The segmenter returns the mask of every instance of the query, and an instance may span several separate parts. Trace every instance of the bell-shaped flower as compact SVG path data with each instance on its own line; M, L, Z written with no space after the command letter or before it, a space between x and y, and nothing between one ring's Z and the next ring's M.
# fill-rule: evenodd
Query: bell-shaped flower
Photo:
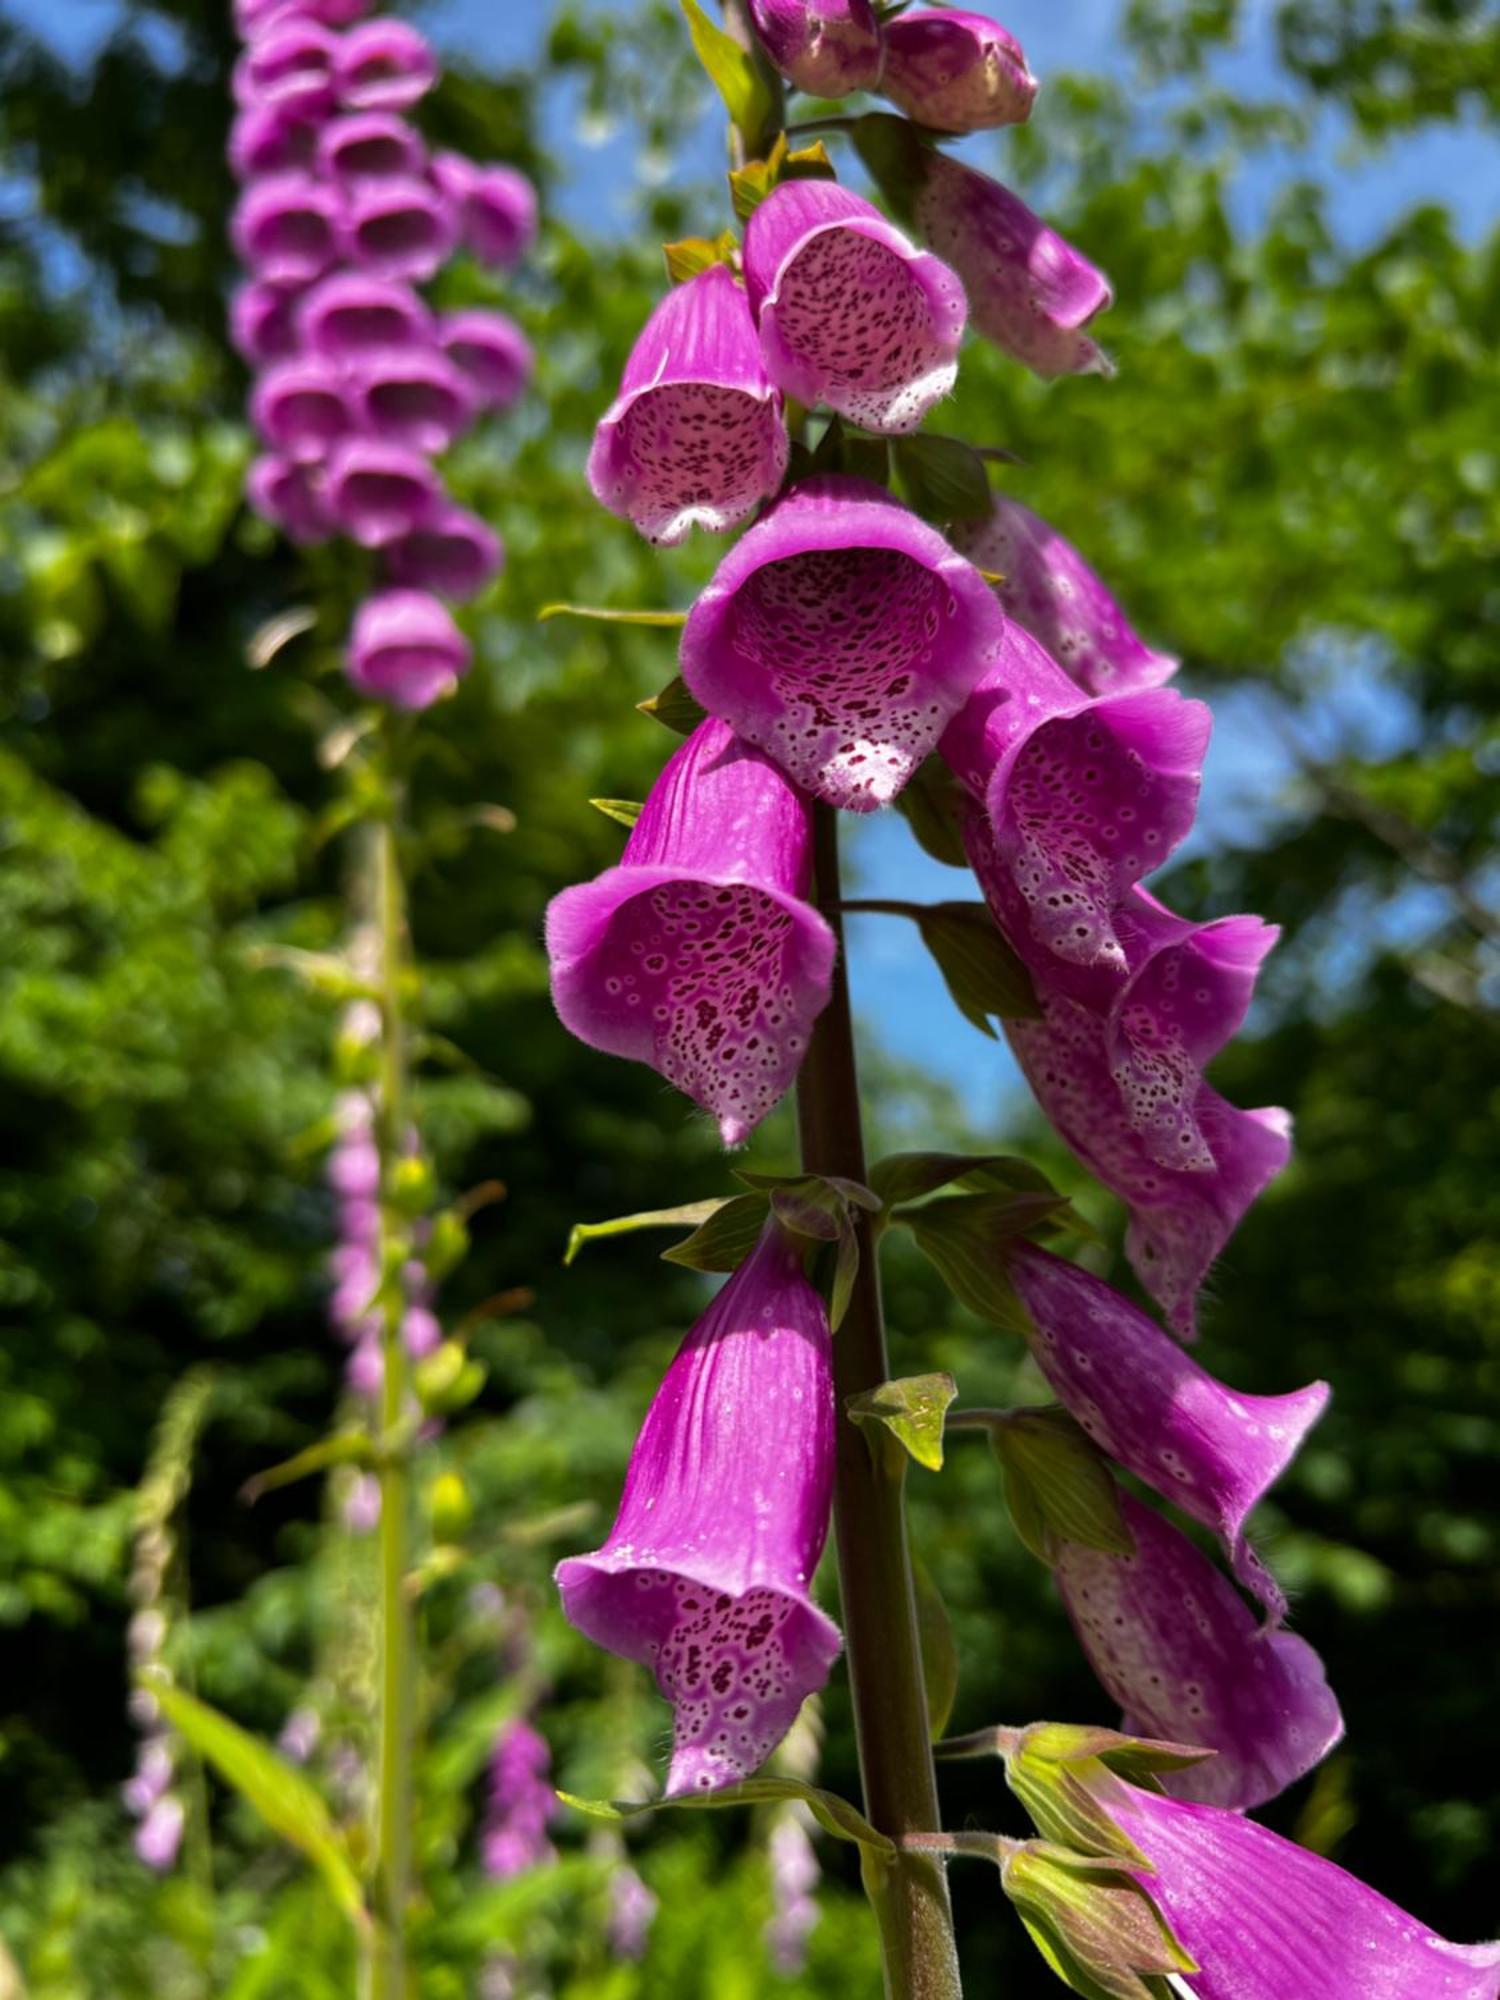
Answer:
M811 1585L829 1525L835 1440L830 1333L823 1303L802 1274L799 1253L774 1223L690 1332L651 1406L633 1452L618 1517L599 1552L563 1562L556 1573L566 1615L581 1632L609 1650L650 1666L676 1717L667 1796L717 1789L755 1772L786 1733L805 1698L823 1686L840 1646L838 1630L811 1600Z
M546 1864L555 1857L547 1830L560 1805L550 1780L551 1756L549 1746L532 1724L523 1717L504 1723L496 1736L489 1756L485 1812L480 1834L480 1849L483 1872L493 1880L506 1881Z
M880 79L882 63L882 39L879 21L871 0L749 0L755 30L773 65L797 88L819 97L836 98L857 90L873 89Z
M867 812L892 801L1002 650L1006 622L984 578L932 528L874 484L842 475L809 478L789 493L730 550L694 607L683 632L680 659L685 682L704 706L768 752L798 783L833 805Z
M869 430L890 434L914 430L932 406L952 389L967 310L963 287L950 267L917 248L870 203L833 181L783 181L752 213L746 227L743 256L746 282L770 376L786 393L808 406L824 405Z
M441 350L410 345L371 353L357 361L351 369L351 399L369 434L429 455L441 452L471 424L477 401L470 379Z
M459 601L476 595L503 566L503 549L498 535L475 515L456 505L444 504L435 509L424 524L385 546L383 553L385 569L392 582Z
M257 379L250 401L250 417L271 450L301 463L321 463L340 440L359 429L360 417L341 371L317 356L299 356L271 366Z
M500 163L480 164L459 153L447 152L435 155L430 166L434 181L453 206L462 240L483 264L506 270L518 263L535 242L538 220L536 191L528 178L518 170Z
M429 344L435 337L434 318L410 286L359 273L341 272L325 279L306 294L297 311L297 327L305 347L337 362L348 363L365 355L404 346Z
M967 295L973 325L999 348L1043 377L1089 372L1110 372L1109 362L1084 328L1113 298L1104 275L1004 186L934 149L923 149L913 201L917 232L957 274Z
M1263 1627L1223 1573L1181 1531L1123 1492L1121 1515L1135 1543L1131 1555L1119 1555L1065 1541L1058 1544L1053 1573L1079 1640L1101 1684L1123 1710L1125 1732L1214 1749L1216 1756L1163 1778L1172 1792L1242 1811L1272 1799L1321 1761L1343 1734L1343 1720L1315 1649L1286 1629Z
M346 183L421 175L425 165L425 148L419 135L409 123L391 112L371 111L345 115L330 120L317 136L317 160L320 171L331 180Z
M1287 1162L1291 1121L1281 1109L1238 1110L1203 1081L1202 1068L1236 1031L1248 1006L1256 972L1277 933L1255 917L1237 916L1198 926L1176 917L1138 887L1114 919L1131 970L1111 1000L1091 1002L1033 972L1042 1018L1007 1022L1006 1035L1043 1112L1084 1165L1127 1205L1131 1216L1125 1246L1135 1269L1181 1339L1193 1338L1195 1298L1204 1277L1249 1206Z
M619 865L556 896L546 916L553 998L564 1025L590 1046L650 1064L716 1120L725 1145L738 1145L779 1100L796 1076L815 1020L829 996L835 942L823 918L804 901L812 873L809 805L774 763L713 719L699 727L666 765L631 832Z
M1088 1780L1090 1791L1152 1866L1138 1878L1198 1967L1185 1983L1197 2000L1418 2000L1496 2000L1500 1993L1500 1943L1465 1946L1448 1943L1343 1868L1237 1813L1144 1790L1103 1771Z
M344 226L344 245L349 258L365 271L390 280L421 282L431 277L452 252L456 239L456 222L450 202L426 182L411 176L359 182L348 192Z
M953 543L982 569L1001 577L996 590L1009 617L1035 637L1053 658L1085 692L1098 697L1155 687L1176 673L1177 658L1149 647L1131 627L1120 606L1094 570L1056 530L1020 502L997 495L989 518L955 525Z
M515 402L525 388L533 368L533 350L518 326L504 314L477 308L445 315L439 323L438 338L445 353L470 379L483 409L503 409Z
M245 188L231 217L231 236L240 261L257 277L271 284L286 286L308 285L323 274L339 255L344 206L339 192L305 173L293 171L264 177Z
M236 288L230 301L229 330L232 344L245 361L256 368L295 354L299 343L295 313L302 292L251 278Z
M334 69L339 103L347 111L404 111L416 103L437 80L438 66L431 46L419 32L401 20L388 17L360 24L341 38Z
M1015 37L988 16L947 8L940 10L913 9L892 19L885 25L886 61L880 91L918 124L937 131L960 133L1018 123L1028 119L1038 87Z
M469 666L473 651L444 604L423 592L394 588L364 599L354 617L345 664L354 687L405 711L422 709L452 690Z
M1208 707L1164 688L1090 701L1027 632L1011 625L1002 654L942 737L942 752L980 811L964 832L998 923L1027 962L1039 954L1125 977L1125 952L1115 929L1115 914L1134 885L1165 861L1192 826L1211 724Z
M291 18L307 18L332 28L348 25L368 10L371 0L233 0L233 16L236 32L245 40L254 41L281 21Z
M226 152L232 172L240 181L267 174L307 169L314 163L316 127L299 115L273 102L248 105L238 111L231 126Z
M272 106L306 119L320 118L333 108L336 95L336 68L340 53L340 38L315 21L296 14L288 14L272 23L249 45L236 63L231 82L235 98L241 106Z
M332 538L337 526L330 512L321 479L313 467L269 453L253 460L246 474L246 497L253 510L282 530L298 546L314 546Z
M681 541L694 526L720 532L735 526L779 488L790 451L780 396L767 375L746 293L726 265L716 264L673 289L658 304L633 347L616 399L598 426L588 464L588 480L597 499L652 540L669 546Z
M1020 1238L1008 1260L1009 1275L1033 1323L1032 1352L1054 1393L1101 1450L1196 1521L1216 1532L1239 1582L1260 1597L1275 1621L1285 1614L1285 1598L1246 1539L1245 1522L1251 1510L1291 1461L1329 1399L1322 1381L1277 1397L1231 1391L1194 1361L1146 1315L1104 1281Z
M364 547L380 547L426 524L441 500L441 486L427 459L407 448L372 438L356 437L346 440L335 449L327 469L326 488L329 511L345 533Z

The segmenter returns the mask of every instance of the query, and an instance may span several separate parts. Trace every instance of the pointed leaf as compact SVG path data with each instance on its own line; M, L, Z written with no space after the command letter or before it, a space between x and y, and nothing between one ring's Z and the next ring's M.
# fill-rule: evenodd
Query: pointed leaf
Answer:
M936 752L920 765L893 803L906 820L924 852L945 865L966 869L970 865L960 829L961 787Z
M945 1413L957 1395L955 1380L947 1373L939 1372L887 1381L876 1388L848 1398L846 1405L851 1420L863 1427L879 1424L898 1440L916 1462L929 1470L940 1470L943 1463L943 1433Z
M890 1155L875 1164L870 1171L870 1185L886 1209L914 1201L955 1183L966 1189L976 1191L1009 1191L1055 1194L1055 1189L1042 1171L1022 1158L1000 1154L976 1156L938 1152L906 1152Z
M679 675L669 682L654 696L636 705L638 712L648 715L676 734L688 737L706 718L706 712L688 690L684 681Z
M1008 1238L1025 1233L1069 1206L1058 1194L1019 1193L962 1195L918 1207L896 1210L891 1220L911 1229L918 1246L939 1271L955 1296L968 1308L1004 1330L1029 1335L1033 1329L1031 1319L1009 1279L1004 1248Z
M757 1776L711 1793L699 1793L638 1803L617 1803L589 1800L561 1791L557 1795L567 1804L592 1817L619 1823L665 1808L716 1809L800 1800L806 1805L822 1828L833 1836L857 1844L887 1858L896 1854L894 1842L871 1826L855 1808L839 1796L790 1777Z
M1038 1018L1040 1011L1031 981L1022 962L1002 936L985 904L953 901L921 907L916 917L923 940L939 967L955 1004L970 1022L993 1039L990 1015L1003 1019Z
M991 1440L1006 1475L1006 1490L1018 1531L1043 1561L1055 1561L1055 1540L1069 1541L1117 1555L1129 1555L1135 1546L1120 1509L1119 1489L1102 1456L1076 1422L1060 1408L1015 1411L991 1427Z
M987 518L994 502L984 460L974 448L958 439L930 433L915 433L892 440L892 456L905 495L915 512L937 523Z
M754 58L709 17L697 0L680 0L696 54L723 101L729 117L744 142L747 153L754 152L772 114L773 101L764 77Z
M319 1440L302 1451L247 1480L241 1489L241 1499L251 1505L266 1493L339 1465L354 1464L369 1467L375 1463L374 1442L365 1431L358 1429L339 1432Z
M675 284L681 284L717 264L732 264L738 241L731 231L725 231L716 239L688 238L662 246L669 279Z
M536 614L538 622L545 622L557 617L566 617L618 624L656 628L677 628L686 624L687 612L661 609L649 610L586 606L560 602L555 602L542 606Z
M943 1735L956 1698L960 1672L959 1656L947 1608L924 1562L914 1554L912 1559L914 1587L930 1738L935 1742Z
M588 804L605 816L628 828L633 828L643 809L643 803L638 801L604 798L591 798Z
M731 1198L720 1197L699 1201L657 1211L643 1212L600 1222L575 1224L571 1230L563 1261L565 1266L571 1264L586 1243L654 1227L699 1226L722 1209Z
M764 1196L749 1194L722 1199L691 1236L662 1253L663 1260L702 1272L729 1272L735 1270L756 1244L766 1221L767 1205Z

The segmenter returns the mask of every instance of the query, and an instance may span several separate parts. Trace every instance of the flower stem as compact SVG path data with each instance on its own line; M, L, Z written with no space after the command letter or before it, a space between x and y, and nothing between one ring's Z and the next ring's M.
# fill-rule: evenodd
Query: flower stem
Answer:
M870 1451L859 1428L844 1419L839 1424L834 1519L843 1618L865 1807L872 1824L894 1838L941 1829L903 1505L904 1465ZM816 900L840 943L831 997L815 1026L797 1085L803 1169L865 1181L866 1166L849 992L842 945L837 814L819 802L814 810ZM885 1988L890 2000L955 2000L961 1991L946 1884L941 1861L932 1854L901 1850L892 1862L866 1862L865 1882L880 1923L885 1954ZM835 1382L841 1416L849 1397L879 1386L889 1375L875 1238L870 1216L859 1212L860 1264L850 1303L834 1344Z
M412 1875L414 1656L413 1616L406 1586L409 1563L410 1466L406 1451L386 1450L381 1453L379 1545L379 1736L375 1866L378 1915L372 1946L370 2000L408 2000L406 1921ZM407 1082L403 987L408 947L398 840L399 797L393 773L391 809L374 827L377 920L380 942L380 1003L382 1018L382 1072L378 1130L382 1165L383 1371L380 1422L387 1443L397 1431L404 1413L406 1377L400 1264L406 1252L406 1223L389 1199L391 1174L405 1147Z

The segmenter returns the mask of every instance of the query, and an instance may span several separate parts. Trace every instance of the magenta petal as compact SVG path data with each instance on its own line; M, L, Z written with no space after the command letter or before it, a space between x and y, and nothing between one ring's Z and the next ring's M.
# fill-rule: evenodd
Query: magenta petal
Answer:
M342 116L329 121L318 136L317 156L320 169L329 178L347 183L420 175L424 167L425 151L420 135L403 119L389 112L364 112Z
M576 1628L605 1648L653 1667L660 1691L675 1706L674 1747L666 1795L717 1789L753 1773L787 1732L805 1698L822 1687L841 1644L836 1626L811 1602L811 1582L828 1532L835 1440L830 1336L823 1304L801 1273L799 1256L774 1228L728 1282L688 1335L651 1406L633 1452L618 1516L604 1545L596 1554L564 1561L556 1571L565 1613Z
M1285 1599L1246 1540L1244 1524L1252 1508L1286 1468L1326 1406L1329 1388L1320 1382L1280 1396L1260 1396L1230 1390L1196 1363L1150 1319L1105 1282L1026 1242L1011 1257L1011 1276L1036 1329L1031 1347L1052 1390L1098 1446L1119 1464L1220 1537L1237 1579L1263 1600L1274 1619L1285 1615Z
M425 458L407 448L375 439L353 438L337 447L326 472L329 510L349 537L367 547L380 547L426 524L439 502L442 488Z
M317 356L296 357L266 369L257 382L250 400L251 419L271 449L299 462L317 463L325 459L336 443L358 428L358 419L340 372Z
M439 507L422 526L386 545L383 553L387 573L393 582L458 600L474 596L502 568L504 556L500 539L482 520L458 506L446 505Z
M997 592L1009 616L1034 636L1077 684L1094 696L1157 686L1176 673L1176 657L1153 650L1132 630L1122 610L1094 570L1049 524L1017 501L1002 495L995 498L992 515L982 522L958 524L953 534L955 545L980 567L1003 578Z
M449 202L425 182L410 176L358 182L348 193L343 237L350 258L364 269L385 279L419 282L431 277L452 251L456 240L456 220Z
M666 546L678 543L697 525L718 533L733 527L778 490L790 452L779 395L766 372L746 294L726 265L714 265L668 293L656 307L633 348L617 397L598 427L588 464L589 484L602 504L631 521L643 535Z
M429 343L434 336L434 321L424 304L407 285L356 273L339 273L324 280L306 295L298 311L298 326L303 343L311 350L345 363L367 354L404 345Z
M1461 1946L1446 1942L1347 1871L1236 1813L1116 1784L1110 1787L1107 1809L1155 1868L1142 1882L1199 1968L1186 1982L1197 2000L1444 2000L1496 2000L1500 1993L1500 1944Z
M684 679L704 706L773 756L797 782L834 805L867 812L893 799L1001 650L1006 623L984 579L937 532L874 485L845 476L805 480L755 525L727 555L688 618L679 655Z
M470 425L478 399L469 378L440 350L408 346L370 353L353 366L352 392L366 429L373 435L429 455L441 452Z
M312 467L274 455L265 455L253 461L246 475L246 496L251 508L280 528L294 542L301 546L315 545L332 538L336 525L329 511L321 481Z
M515 401L527 383L533 367L532 349L519 327L505 315L479 308L444 316L439 325L439 340L446 354L470 378L482 408L503 409Z
M886 62L880 90L911 118L923 126L939 131L959 133L1022 122L1029 116L1038 87L1015 37L988 16L951 9L929 11L913 9L885 24Z
M229 327L232 344L247 362L258 367L290 356L297 350L296 308L301 292L252 278L236 288L231 298Z
M239 258L257 277L271 284L287 286L308 284L321 275L338 255L343 209L339 193L304 173L290 172L265 177L247 186L233 212L230 231Z
M463 239L481 262L505 270L517 264L535 242L538 220L536 191L527 176L504 164L481 165L455 152L435 154L431 167L434 181L454 207Z
M230 167L238 179L245 180L255 176L304 169L313 163L316 135L315 126L276 103L257 103L240 108L231 127L227 150Z
M1343 1720L1314 1648L1285 1630L1262 1627L1228 1580L1188 1538L1154 1512L1122 1493L1123 1518L1135 1541L1134 1553L1122 1557L1068 1542L1061 1543L1053 1571L1083 1649L1102 1685L1124 1711L1123 1728L1129 1733L1212 1748L1217 1756L1164 1779L1175 1793L1242 1811L1268 1801L1315 1766L1343 1735Z
M773 64L798 88L817 96L836 98L856 90L873 88L880 79L882 60L882 34L871 0L750 0L751 13L758 36Z
M590 1046L650 1064L716 1119L725 1145L739 1144L784 1094L801 1063L813 1022L828 999L835 942L825 922L804 900L812 868L809 806L774 764L717 721L708 721L676 752L661 774L627 843L620 865L555 897L546 917L554 1003L565 1025Z
M347 110L403 111L415 103L437 79L437 64L432 49L422 35L402 21L386 18L360 24L341 39L336 64L336 80L340 104Z
M1099 271L1005 187L941 152L924 153L925 174L914 196L918 232L959 276L975 327L1008 354L1044 377L1084 372L1110 372L1110 363L1082 329L1113 298L1108 282Z
M824 405L868 429L885 433L909 432L953 385L966 312L963 288L952 270L936 258L918 250L872 204L832 181L784 181L753 211L746 228L743 257L746 281L770 375L784 391L809 406Z
M237 61L231 82L236 100L241 106L270 106L306 118L322 117L333 105L335 97L335 71L341 40L317 22L288 13L260 33Z
M472 650L446 607L435 598L415 590L391 589L366 599L356 613L348 647L347 668L351 682L360 690L404 710L420 710L451 690L470 664Z

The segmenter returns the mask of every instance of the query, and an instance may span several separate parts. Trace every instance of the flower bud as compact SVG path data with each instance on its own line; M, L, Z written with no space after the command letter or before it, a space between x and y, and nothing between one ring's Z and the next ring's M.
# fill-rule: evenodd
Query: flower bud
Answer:
M951 9L936 11L911 9L885 25L886 61L880 88L908 117L933 130L960 133L1022 122L1029 116L1037 89L1017 40L988 16Z

